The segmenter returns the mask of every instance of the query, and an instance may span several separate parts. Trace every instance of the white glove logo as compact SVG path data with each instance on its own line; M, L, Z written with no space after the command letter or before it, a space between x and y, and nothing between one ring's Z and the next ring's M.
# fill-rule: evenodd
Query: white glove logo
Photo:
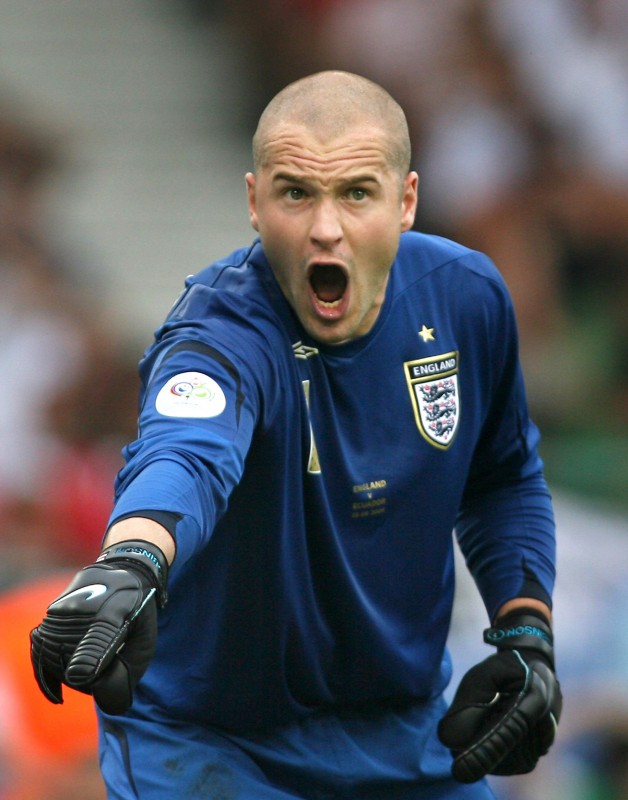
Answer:
M51 608L61 601L65 601L73 597L83 594L85 594L85 600L90 600L103 594L107 591L107 587L103 584L91 584L87 586L78 588L66 595L64 595L51 603L49 608Z

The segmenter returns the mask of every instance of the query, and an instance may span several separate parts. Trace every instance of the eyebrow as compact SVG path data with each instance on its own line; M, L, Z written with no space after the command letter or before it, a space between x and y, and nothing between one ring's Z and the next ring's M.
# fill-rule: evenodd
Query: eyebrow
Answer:
M380 181L373 175L368 173L364 173L344 178L339 181L341 185L351 185L367 183L372 183L379 184ZM310 179L304 176L300 176L285 172L281 172L272 177L273 182L284 181L288 183L300 184L301 183L309 183Z
M368 183L374 183L378 184L381 182L374 175L367 173L359 174L354 176L350 176L345 179L341 180L341 183L348 185Z
M293 183L300 183L306 180L302 177L297 176L289 173L282 172L277 174L272 177L273 182L282 181Z

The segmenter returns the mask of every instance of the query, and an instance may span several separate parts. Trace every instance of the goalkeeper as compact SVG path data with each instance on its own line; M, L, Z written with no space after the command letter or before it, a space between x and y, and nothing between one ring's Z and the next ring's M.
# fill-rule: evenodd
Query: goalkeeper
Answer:
M450 241L413 231L419 176L411 170L409 136L404 112L384 89L359 76L333 71L311 75L285 88L266 107L253 140L253 171L246 176L249 216L260 238L192 277L141 362L142 392L138 439L127 446L103 550L50 605L30 640L35 679L50 702L62 703L64 685L94 695L100 727L101 768L110 800L234 797L240 800L487 800L494 797L485 776L527 773L551 747L561 710L551 627L551 598L556 570L553 511L538 452L539 433L528 416L512 304L500 273L486 256ZM462 680L448 709L442 695L453 673L446 644L454 595L453 530L487 609L487 657Z

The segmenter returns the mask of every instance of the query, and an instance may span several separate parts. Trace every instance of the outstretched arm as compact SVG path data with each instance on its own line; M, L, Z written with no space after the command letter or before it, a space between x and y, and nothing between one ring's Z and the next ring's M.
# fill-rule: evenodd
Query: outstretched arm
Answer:
M131 705L135 686L147 668L154 652L157 635L157 608L166 604L168 568L175 555L175 542L169 531L155 520L145 517L128 517L114 524L107 533L102 551L94 563L79 571L65 591L51 603L41 624L31 632L31 654L35 677L43 694L53 703L63 703L62 684L92 695L103 710L113 714L122 713Z
M114 544L130 540L141 540L149 542L157 546L165 556L169 566L173 562L175 554L175 542L170 532L158 522L144 517L138 516L123 519L113 524L108 531L103 543L103 550Z

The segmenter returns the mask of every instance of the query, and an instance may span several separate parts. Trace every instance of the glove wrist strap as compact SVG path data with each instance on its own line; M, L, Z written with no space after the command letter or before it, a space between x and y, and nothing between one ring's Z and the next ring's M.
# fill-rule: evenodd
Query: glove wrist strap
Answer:
M534 650L542 654L554 667L553 635L550 626L538 615L524 612L511 613L497 620L494 626L484 629L484 641L488 644L495 646L500 650L517 650L521 649Z
M168 572L168 563L165 556L159 547L150 542L142 540L127 540L111 545L102 552L97 559L96 563L106 563L112 565L118 563L124 563L130 567L138 569L147 576L151 583L156 588L159 606L163 607L167 601L167 593L166 589Z

